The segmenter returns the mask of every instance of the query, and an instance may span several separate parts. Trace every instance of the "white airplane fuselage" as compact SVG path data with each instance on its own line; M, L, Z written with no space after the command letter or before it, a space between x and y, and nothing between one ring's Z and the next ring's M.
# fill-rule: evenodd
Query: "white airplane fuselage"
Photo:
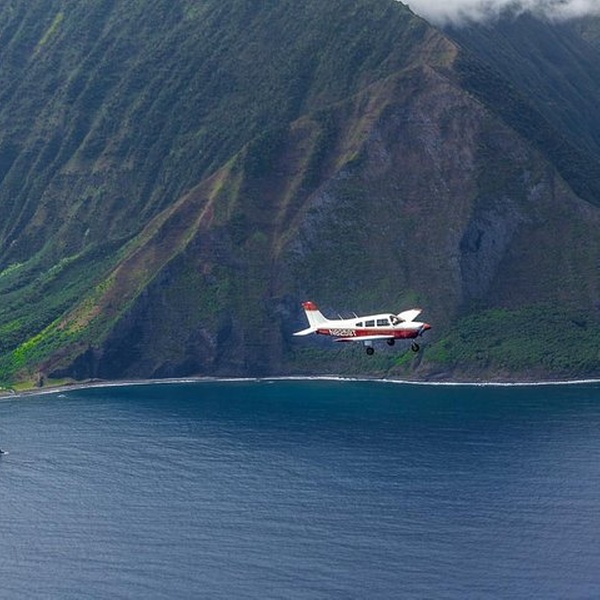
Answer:
M294 334L298 336L307 335L313 333L332 336L339 342L359 341L370 347L373 341L380 340L385 340L391 345L396 340L413 339L418 337L431 328L428 323L413 320L420 314L421 309L413 309L402 312L396 315L389 313L383 313L349 318L331 319L324 317L313 302L304 302L302 305L307 317L310 327ZM414 344L413 350L418 350L418 345Z
M418 322L402 323L394 325L390 319L395 316L383 313L376 315L372 315L357 318L334 320L330 321L330 326L317 329L316 334L329 335L341 338L364 338L374 335L387 337L397 339L407 339L419 337L422 327L426 324Z

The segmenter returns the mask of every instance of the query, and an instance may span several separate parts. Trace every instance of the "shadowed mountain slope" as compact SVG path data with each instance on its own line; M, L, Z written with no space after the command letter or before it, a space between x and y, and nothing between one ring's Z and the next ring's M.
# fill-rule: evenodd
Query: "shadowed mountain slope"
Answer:
M597 108L600 91L600 48L593 42L597 35L597 29L591 24L599 22L595 19L560 22L545 21L526 14L513 18L507 17L491 24L474 25L448 30L449 34L492 70L493 76L480 66L464 66L467 83L484 101L500 111L506 120L529 139L558 167L561 173L577 193L589 201L597 204L600 197L600 113ZM517 92L524 98L520 104L506 100Z

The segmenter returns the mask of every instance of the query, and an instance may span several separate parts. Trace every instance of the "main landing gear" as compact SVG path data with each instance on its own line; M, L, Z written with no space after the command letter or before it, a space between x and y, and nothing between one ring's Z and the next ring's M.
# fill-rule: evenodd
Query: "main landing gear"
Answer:
M411 350L416 353L420 351L420 345L416 342L412 342L411 346ZM374 353L374 347L371 345L366 345L366 343L365 342L366 347L366 351L367 355L372 356ZM394 339L390 339L386 341L388 345L392 346L396 343Z

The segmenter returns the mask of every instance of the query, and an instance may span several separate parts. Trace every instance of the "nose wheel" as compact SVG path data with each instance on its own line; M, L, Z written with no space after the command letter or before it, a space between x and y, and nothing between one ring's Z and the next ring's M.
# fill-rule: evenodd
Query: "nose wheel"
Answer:
M374 348L371 346L367 346L366 349L366 354L370 356L374 354Z
M420 350L420 347L418 343L414 342L411 345L411 350L416 353L417 352Z

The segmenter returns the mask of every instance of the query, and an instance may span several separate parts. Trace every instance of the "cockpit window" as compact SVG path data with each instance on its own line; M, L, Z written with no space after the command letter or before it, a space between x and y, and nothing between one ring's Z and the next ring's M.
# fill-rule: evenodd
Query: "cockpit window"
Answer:
M386 318L382 319L377 319L377 326L384 327L389 325L389 320Z

